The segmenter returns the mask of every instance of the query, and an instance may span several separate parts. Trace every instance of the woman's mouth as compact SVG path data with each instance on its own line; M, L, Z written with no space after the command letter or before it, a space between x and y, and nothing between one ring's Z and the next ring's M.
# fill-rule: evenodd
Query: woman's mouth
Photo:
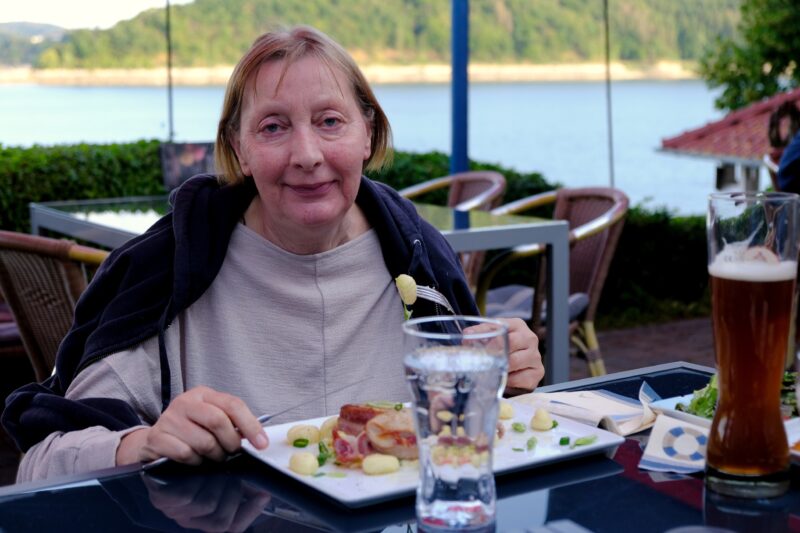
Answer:
M329 192L334 185L334 181L328 181L312 184L307 184L289 185L289 187L294 193L304 197L313 197L325 195Z

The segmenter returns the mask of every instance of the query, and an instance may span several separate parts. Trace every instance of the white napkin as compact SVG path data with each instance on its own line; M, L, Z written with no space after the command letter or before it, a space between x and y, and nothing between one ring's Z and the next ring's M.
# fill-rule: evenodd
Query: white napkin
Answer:
M638 465L640 469L661 472L672 472L686 474L694 473L704 470L707 443L709 428L663 414L659 414L657 418L642 457ZM800 418L795 418L784 422L789 445L800 440ZM794 455L798 452L790 452Z
M639 401L604 390L539 393L535 392L515 397L513 401L546 408L550 412L583 423L594 426L600 425L609 431L624 436L644 430L652 426L656 416L649 406L650 403L660 398L645 381L640 388Z
M704 469L705 463L705 456L709 429L698 425L661 414L657 417L641 459L638 466L641 469L662 472L673 472L685 474L695 473Z

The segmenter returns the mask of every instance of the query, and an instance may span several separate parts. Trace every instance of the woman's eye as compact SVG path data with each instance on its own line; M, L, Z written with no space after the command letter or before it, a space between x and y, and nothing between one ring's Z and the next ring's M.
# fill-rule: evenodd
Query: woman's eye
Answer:
M263 128L263 131L267 133L276 133L279 131L280 127L277 123L268 123L270 124L266 124Z
M337 126L340 122L341 121L337 118L333 117L328 117L322 120L325 127L333 127Z

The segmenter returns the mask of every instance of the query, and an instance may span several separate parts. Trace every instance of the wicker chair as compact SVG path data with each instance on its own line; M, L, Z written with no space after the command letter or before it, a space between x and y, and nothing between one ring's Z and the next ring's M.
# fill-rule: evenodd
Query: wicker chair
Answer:
M109 253L104 251L80 245L73 242L14 232L0 231L0 288L12 313L37 380L42 381L51 374L59 344L72 324L75 302L86 287L89 275Z
M14 319L10 309L2 296L2 292L0 289L0 356L5 360L18 357L27 358L18 327Z
M468 171L429 180L397 191L403 196L411 199L439 189L449 188L447 205L459 211L480 210L487 211L500 205L506 188L506 181L503 175L494 171ZM486 252L464 252L459 254L466 277L471 288L475 291Z
M550 203L555 203L553 218L569 221L570 228L570 296L568 301L571 345L586 358L592 376L605 374L605 367L595 331L594 320L601 293L622 229L628 206L628 197L616 188L564 188L521 199L492 210L497 214L515 214ZM476 296L481 312L487 316L524 318L541 339L546 334L545 321L545 303L546 269L542 245L534 244L515 248L494 258L487 267L480 280ZM516 285L490 289L492 281L498 272L511 262L539 255L537 288Z

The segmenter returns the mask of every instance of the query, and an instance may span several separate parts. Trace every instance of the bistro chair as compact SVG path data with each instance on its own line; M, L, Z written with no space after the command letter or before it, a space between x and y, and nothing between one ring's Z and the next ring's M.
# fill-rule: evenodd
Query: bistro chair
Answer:
M627 197L622 191L612 188L596 187L592 188L564 188L535 195L515 201L492 210L492 214L515 214L548 204L555 203L553 218L568 221L570 229L569 300L568 304L570 340L574 351L585 357L592 377L606 373L594 325L597 308L603 287L622 229L629 202ZM541 339L545 336L546 307L545 294L547 266L543 254L544 246L539 243L514 248L493 258L482 274L476 294L476 299L482 314L491 317L522 317ZM501 269L516 261L539 256L536 288L517 285L490 288L493 280Z
M86 287L90 276L109 253L105 251L80 245L70 241L8 231L0 231L0 289L12 313L26 352L38 382L49 377L54 366L56 353L63 338L71 326L77 299Z
M2 293L0 289L0 358L5 360L8 358L27 358L18 327L8 305L3 298Z
M497 171L467 171L433 179L399 190L399 194L406 198L412 199L437 190L448 188L447 206L460 211L480 210L487 211L500 205L506 188L506 181L503 175ZM466 278L474 293L478 279L485 255L483 251L472 251L459 254Z

